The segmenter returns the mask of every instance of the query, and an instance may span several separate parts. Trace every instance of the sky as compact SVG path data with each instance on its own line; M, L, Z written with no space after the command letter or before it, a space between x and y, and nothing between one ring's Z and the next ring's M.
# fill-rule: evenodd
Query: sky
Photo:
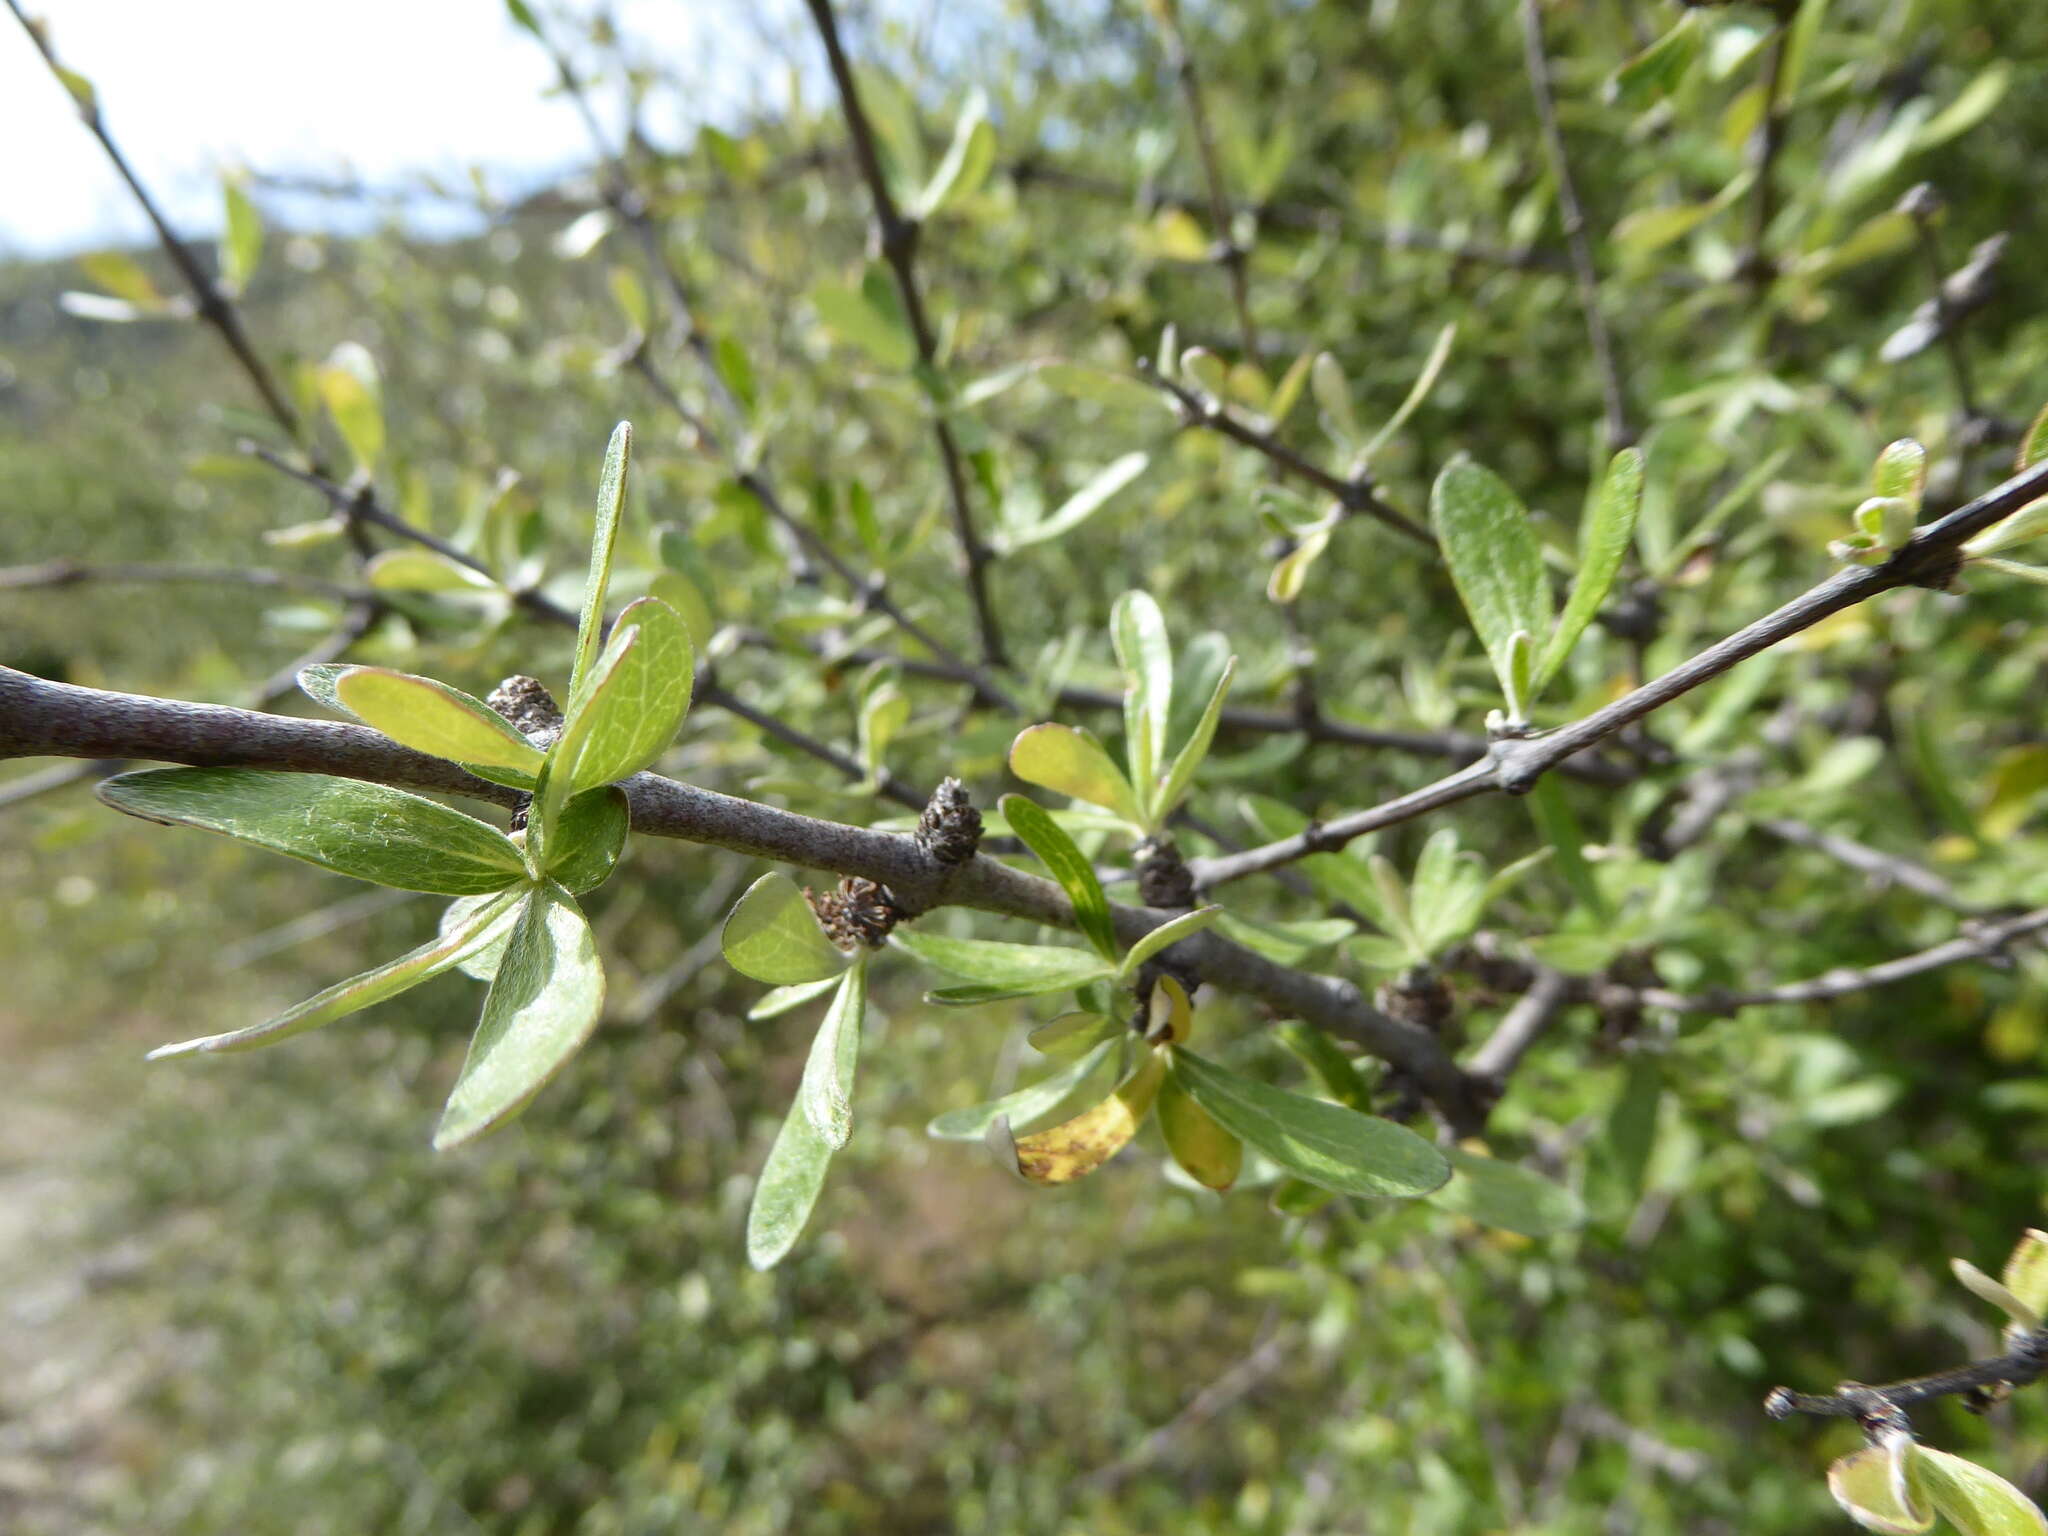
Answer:
M589 139L571 104L549 93L553 68L535 41L512 23L498 0L26 0L47 24L60 60L92 81L115 139L181 231L202 236L218 228L221 171L246 164L269 172L354 173L375 184L427 169L461 185L471 165L485 166L494 190L517 193L589 159ZM94 140L14 19L0 11L0 256L61 254L149 239L148 227ZM692 0L615 0L622 30L642 48L688 66L705 62L710 45L730 54L754 45L751 37L713 37L715 16L733 12ZM339 210L293 201L286 218L335 217Z

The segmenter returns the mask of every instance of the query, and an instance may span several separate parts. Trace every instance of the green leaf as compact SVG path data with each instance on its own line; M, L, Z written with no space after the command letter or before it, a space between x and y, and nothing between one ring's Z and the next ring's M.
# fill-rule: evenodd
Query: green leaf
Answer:
M1951 1270L1957 1280L1980 1299L2002 1311L2010 1322L2027 1331L2038 1329L2042 1321L2039 1312L2023 1303L2002 1282L1993 1279L1966 1260L1955 1258L1951 1260Z
M1173 678L1172 654L1162 613L1150 594L1136 589L1120 596L1113 607L1110 627L1114 649L1125 676L1125 716L1130 780L1147 817L1155 817L1156 778L1164 753L1172 700Z
M1371 1092L1353 1060L1339 1049L1326 1033L1300 1020L1283 1020L1275 1027L1281 1043L1311 1070L1327 1095L1343 1106L1364 1113L1371 1113Z
M2038 1314L2048 1315L2048 1233L2029 1228L2006 1261L2001 1274L2003 1285L2024 1304Z
M1191 1096L1171 1072L1160 1087L1156 1108L1162 1134L1171 1156L1186 1173L1207 1188L1218 1191L1228 1190L1236 1181L1242 1166L1243 1142L1224 1127Z
M990 990L984 998L1028 996L1073 989L1115 975L1114 964L1091 952L1072 948L965 939L897 930L891 941L918 959L941 971ZM947 1001L966 1001L955 988Z
M608 442L597 498L590 561L585 584L569 693L572 708L585 690L586 680L598 653L615 546L629 476L633 434L631 422L618 422Z
M1172 409L1165 395L1127 373L1057 360L1043 364L1038 370L1038 379L1048 387L1070 398L1129 409Z
M224 215L224 234L220 249L221 273L228 283L238 291L245 290L260 262L264 237L263 227L259 216L238 178L231 177L223 181Z
M1353 408L1349 383L1343 367L1331 353L1325 352L1317 354L1311 368L1311 390L1319 408L1324 429L1346 447L1356 441L1360 435Z
M1913 439L1898 439L1882 450L1873 468L1872 480L1873 496L1880 499L1899 499L1908 502L1917 510L1924 490L1927 472L1927 456L1923 446Z
M676 611L656 598L642 598L626 607L581 696L573 696L561 734L551 756L569 794L631 776L654 763L672 742L690 706L694 675L694 652L686 625Z
M751 1021L763 1020L779 1016L837 987L840 977L835 974L806 982L776 987L748 1010L746 1017Z
M1551 634L1536 669L1534 687L1539 692L1554 677L1605 600L1631 542L1643 495L1644 462L1642 453L1631 446L1615 455L1579 534L1579 565L1562 615Z
M1122 455L1100 470L1055 510L1040 520L1005 535L1002 540L1004 551L1014 551L1059 537L1080 525L1141 474L1149 464L1149 456L1141 451Z
M518 847L497 829L434 801L392 788L340 778L235 768L169 768L126 773L104 781L96 791L109 806L140 818L210 830L353 877L398 888L447 895L467 895L500 890L522 879L526 870Z
M404 992L460 963L476 951L494 926L520 903L522 892L508 891L484 898L460 922L441 931L435 939L394 960L329 987L313 997L264 1022L235 1031L194 1038L156 1048L145 1058L154 1061L201 1053L235 1052L272 1044L335 1021Z
M625 794L615 786L605 786L573 796L564 807L546 852L546 874L577 896L609 880L622 854L629 826L629 806Z
M1144 817L1131 783L1092 732L1059 724L1047 723L1026 728L1013 742L1009 757L1010 770L1026 782L1114 811L1134 826L1143 826Z
M807 1060L799 1092L800 1102L815 1131L834 1149L843 1147L850 1138L852 1126L852 1100L865 1010L867 957L864 953L847 966L832 1004L820 1026Z
M972 93L955 126L954 134L945 156L911 207L911 215L920 220L930 218L952 202L972 195L984 181L996 160L998 146L994 129L987 119L987 98L979 89Z
M433 679L381 668L357 667L345 669L334 679L333 694L340 707L403 746L456 762L518 771L524 786L529 786L545 758L513 725L484 702Z
M1449 1148L1444 1152L1453 1167L1453 1177L1428 1197L1431 1203L1485 1225L1539 1239L1574 1228L1584 1221L1583 1207L1571 1192L1535 1171L1458 1148Z
M1118 971L1119 978L1131 976L1145 962L1171 945L1213 925L1223 912L1221 905L1212 905L1186 912L1151 930L1141 937L1125 956Z
M1095 1012L1081 1011L1063 1015L1031 1032L1027 1040L1033 1049L1053 1059L1071 1059L1085 1054L1099 1044L1124 1032L1125 1026L1116 1020Z
M324 365L315 371L315 383L321 400L361 471L374 472L382 455L385 439L380 376L375 360L363 345L346 341L335 348Z
M1512 685L1508 656L1512 637L1518 629L1532 636L1550 633L1552 604L1538 543L1528 514L1513 491L1492 472L1461 455L1442 471L1432 491L1431 516L1457 591L1506 692Z
M1434 1147L1404 1126L1330 1103L1281 1090L1231 1072L1176 1046L1172 1051L1172 1071L1191 1096L1226 1128L1295 1176L1337 1193L1370 1198L1421 1196L1441 1186L1450 1175L1450 1164Z
M877 363L890 370L907 370L918 358L915 337L899 315L876 304L864 289L838 285L825 285L811 291L810 300L821 321L837 339L865 350Z
M1920 1508L1908 1481L1908 1462L1916 1450L1909 1436L1900 1435L1887 1444L1868 1446L1833 1462L1828 1473L1829 1490L1834 1499L1860 1526L1895 1536L1915 1536L1932 1528L1932 1516Z
M1967 132L1991 113L2003 98L2011 82L2013 71L2011 61L2000 59L1988 65L1969 82L1951 103L1923 124L1913 135L1912 147L1915 152L1929 149Z
M79 258L79 265L88 275L116 298L144 311L164 311L169 304L145 268L133 257L123 252L109 250L90 253Z
M2016 512L1966 541L1962 547L1966 557L1979 558L2032 541L2048 532L2048 498L2041 498L2028 503Z
M1080 930L1101 957L1113 964L1119 954L1107 899L1088 859L1047 812L1023 795L1003 795L998 806L1008 826L1047 867L1068 897Z
M1628 109L1640 109L1675 91L1701 50L1701 30L1697 12L1687 11L1666 33L1623 65L1607 83L1606 100Z
M746 1243L749 1262L757 1271L772 1268L793 1248L809 1219L822 1188L833 1151L810 1123L800 1093L789 1111L758 1178L749 1212Z
M1212 744L1236 669L1236 656L1226 659L1224 668L1194 729L1168 769L1158 797L1156 814L1162 821L1173 813L1190 787Z
M473 945L456 958L455 967L470 978L487 982L494 976L519 912L519 902L515 900L502 908L487 929L480 933ZM504 892L455 898L443 911L437 928L444 937L469 923L470 919L486 906L499 901ZM515 898L524 892L525 887L521 886L511 893Z
M507 12L511 20L518 26L537 37L542 37L542 33L536 17L524 0L505 0Z
M438 593L494 594L503 590L490 577L436 552L423 549L410 548L384 551L372 558L364 567L365 583L376 591Z
M798 985L838 978L847 965L847 957L826 938L802 892L788 876L773 871L758 878L740 898L725 922L721 937L721 949L727 962L746 976L781 986Z
M1110 1056L1118 1041L1113 1038L1102 1040L1054 1074L1000 1098L937 1116L928 1123L927 1134L936 1139L980 1142L998 1119L1006 1119L1014 1126L1025 1126L1057 1110Z
M1527 797L1534 820L1555 855L1559 870L1580 903L1594 916L1605 921L1610 910L1583 852L1584 837L1560 779L1546 774Z
M1364 447L1359 456L1368 462L1395 436L1427 398L1447 361L1456 337L1457 326L1453 322L1441 328L1423 365L1409 392L1395 412Z
M2048 1530L2048 1522L2037 1505L2005 1479L1966 1459L1924 1446L1915 1446L1909 1475L1916 1491L1931 1505L1936 1513L1967 1536L2039 1536Z
M1308 573L1327 548L1332 530L1329 524L1318 524L1295 536L1293 547L1275 563L1269 578L1267 591L1270 600L1283 605L1294 602L1303 588Z
M481 1020L434 1137L436 1151L463 1145L514 1118L582 1045L600 1021L606 984L591 929L572 896L550 881L529 891L487 996Z

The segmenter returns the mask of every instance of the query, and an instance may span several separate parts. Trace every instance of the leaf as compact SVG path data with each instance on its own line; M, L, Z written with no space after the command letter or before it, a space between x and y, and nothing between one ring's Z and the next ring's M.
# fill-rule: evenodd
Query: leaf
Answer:
M779 1016L837 987L840 977L835 974L807 982L781 986L764 995L747 1013L748 1020L757 1021Z
M1283 1020L1275 1027L1282 1044L1310 1068L1327 1095L1343 1106L1364 1113L1370 1113L1371 1103L1370 1091L1352 1059L1341 1051L1326 1033L1300 1020Z
M1175 1162L1195 1180L1211 1190L1225 1191L1235 1183L1242 1166L1243 1144L1188 1094L1175 1077L1170 1074L1160 1087L1156 1108L1163 1137Z
M522 893L508 890L482 899L459 923L443 929L433 940L394 960L329 987L313 997L260 1024L234 1031L195 1038L155 1048L145 1058L154 1061L202 1053L234 1052L269 1045L335 1021L404 992L460 963L475 952L492 927L517 907Z
M1125 717L1130 778L1140 806L1149 818L1157 815L1152 800L1157 788L1156 777L1163 757L1173 689L1172 655L1163 617L1155 600L1141 589L1123 593L1112 608L1111 635L1116 655L1125 675Z
M749 1211L746 1241L749 1262L757 1271L772 1268L793 1248L809 1219L823 1186L833 1150L810 1123L800 1094L792 1104L758 1178Z
M786 874L771 872L760 877L742 895L727 918L721 934L721 949L727 962L748 977L782 986L836 979L847 966L847 957L825 936L801 891Z
M823 285L811 291L810 300L821 321L837 340L862 348L882 367L892 370L907 370L919 358L915 338L899 315L877 306L863 289L839 285Z
M936 1139L963 1141L981 1141L998 1119L1005 1119L1015 1126L1027 1124L1055 1110L1108 1059L1118 1042L1113 1038L1102 1040L1055 1073L1000 1098L934 1117L927 1126L927 1134Z
M1980 558L2033 540L2048 532L2048 498L2040 498L2025 505L2021 509L1965 542L1962 548L1966 556Z
M852 1099L866 1003L866 955L861 955L847 967L832 1004L820 1026L807 1059L799 1093L804 1112L822 1139L835 1149L845 1146L850 1138L852 1126Z
M1008 760L1012 772L1027 782L1113 811L1135 826L1142 826L1144 817L1130 782L1092 732L1059 724L1048 723L1028 727L1013 741Z
M2038 1313L2048 1313L2048 1232L2028 1228L2007 1260L2001 1274L2002 1283L2025 1306Z
M245 290L259 264L263 247L264 233L260 217L238 178L230 177L223 181L224 217L224 234L220 249L222 275L237 291Z
M1318 524L1299 534L1294 540L1293 547L1276 562L1269 577L1267 589L1269 600L1283 605L1295 602L1303 588L1308 573L1327 548L1332 532L1329 524Z
M690 706L694 676L694 651L686 625L676 611L656 598L641 598L625 608L583 694L572 697L560 738L551 755L571 793L631 776L654 763L672 742Z
M1607 82L1605 97L1611 103L1631 110L1643 108L1676 90L1700 52L1701 40L1698 14L1688 10L1669 30L1623 65Z
M1113 1038L1126 1028L1117 1021L1095 1012L1082 1011L1066 1014L1033 1030L1027 1038L1033 1050L1054 1059L1069 1060L1085 1054L1103 1041Z
M1231 1132L1299 1178L1335 1192L1368 1198L1421 1196L1441 1186L1450 1175L1450 1164L1434 1147L1413 1132L1390 1121L1272 1087L1226 1070L1182 1048L1173 1048L1173 1071L1193 1098Z
M486 931L480 934L474 944L455 960L456 969L471 978L487 982L494 976L519 911L519 903L515 900L502 909ZM467 924L474 915L507 893L496 893L455 898L443 911L438 924L439 932L444 936ZM512 893L515 897L523 891L522 886Z
M167 309L167 301L145 268L134 258L123 252L110 250L90 253L79 258L79 264L89 277L116 298L142 311L161 311Z
M1450 323L1441 328L1424 363L1409 392L1395 412L1364 447L1359 456L1368 462L1395 436L1427 398L1449 357L1456 337L1456 323Z
M630 469L633 431L630 421L617 423L607 445L596 503L591 553L579 619L569 695L571 711L585 689L586 681L598 654L615 546Z
M1451 1179L1428 1197L1431 1203L1485 1225L1538 1239L1575 1228L1585 1220L1582 1206L1570 1191L1532 1170L1453 1147L1444 1151L1454 1170Z
M1874 465L1872 477L1874 498L1904 500L1917 510L1926 483L1927 459L1925 448L1913 439L1898 439L1882 450Z
M1076 988L1115 975L1115 965L1094 953L1073 948L966 939L897 930L891 941L934 969L993 990L987 1000L999 996L1030 996Z
M564 808L547 851L546 873L574 895L580 895L609 879L622 854L629 826L629 806L625 794L615 786L605 786L573 796Z
M1505 690L1510 689L1509 652L1512 635L1519 630L1532 636L1550 633L1552 604L1540 552L1528 514L1512 490L1492 472L1461 455L1439 475L1432 493L1431 517L1458 593Z
M334 777L231 768L168 768L121 774L98 785L98 797L115 809L146 819L213 831L359 879L399 888L448 895L467 895L500 890L524 878L521 850L496 828L436 802L390 787Z
M380 552L365 565L364 574L367 585L378 591L440 593L498 593L501 589L490 577L436 552L423 549L399 549Z
M2048 1530L2048 1522L2037 1505L2004 1478L1966 1459L1924 1446L1915 1446L1909 1475L1916 1491L1925 1498L1937 1514L1967 1536L2039 1536Z
M1913 1500L1902 1459L1912 1456L1915 1447L1909 1437L1901 1436L1889 1444L1869 1446L1841 1458L1831 1465L1828 1475L1829 1491L1839 1505L1859 1524L1868 1529L1905 1536L1930 1530L1933 1516L1922 1511Z
M1631 542L1643 495L1644 463L1642 452L1632 447L1615 454L1580 533L1579 565L1563 612L1537 664L1534 685L1538 693L1554 677L1605 600Z
M1952 1273L1958 1281L1980 1299L1997 1308L2012 1322L2030 1331L2042 1326L2039 1313L2022 1302L2004 1285L1960 1257L1950 1260Z
M1158 798L1156 813L1162 821L1172 814L1192 784L1197 771L1207 755L1218 727L1226 698L1235 675L1237 657L1231 656L1226 661L1201 717L1167 771Z
M1193 1012L1187 993L1178 980L1169 974L1160 974L1148 1003L1146 1038L1155 1043L1186 1044L1193 1037Z
M477 1031L433 1139L436 1151L465 1144L513 1119L583 1044L600 1021L606 984L591 929L571 895L550 881L530 890L488 993Z
M1141 451L1125 454L1098 471L1079 489L1052 512L1040 520L1007 534L1002 541L1005 551L1014 551L1056 538L1072 530L1094 514L1117 493L1143 473L1149 463L1149 456Z
M432 679L382 668L354 667L343 670L333 681L333 694L340 707L402 745L444 759L518 771L529 785L545 758L508 720L474 697Z
M1226 913L1217 920L1219 932L1268 959L1290 966L1299 964L1311 954L1351 936L1356 930L1356 925L1347 919L1337 918L1281 921Z
M1099 955L1114 965L1119 953L1106 897L1091 865L1067 833L1043 809L1023 795L1004 795L998 804L1008 826L1048 868L1065 893L1073 909L1078 927Z
M1120 978L1132 976L1142 964L1173 944L1213 925L1223 912L1221 905L1211 905L1184 913L1152 929L1137 941L1123 959L1118 974Z
M335 348L324 365L315 370L315 384L321 400L361 471L375 472L386 442L379 372L372 354L359 343L345 342Z
M1044 1131L1014 1140L1018 1171L1031 1183L1062 1184L1082 1178L1110 1160L1130 1142L1156 1098L1167 1069L1161 1050L1148 1050L1130 1076L1108 1097L1076 1117Z
M909 210L913 217L926 220L952 202L969 196L981 186L995 162L998 146L995 131L987 119L987 98L979 89L972 93L955 126L954 134L945 156Z
M1324 429L1346 447L1357 440L1360 434L1353 409L1349 383L1344 370L1336 358L1328 352L1317 353L1311 368L1311 390L1319 409Z
M1913 136L1912 147L1917 152L1937 146L1970 130L1991 113L2004 97L2012 78L2012 64L2001 58L1988 65L1969 82L1951 103L1923 124Z
M1173 408L1165 395L1127 373L1056 360L1043 364L1038 371L1038 379L1048 387L1069 397L1094 403L1134 409Z

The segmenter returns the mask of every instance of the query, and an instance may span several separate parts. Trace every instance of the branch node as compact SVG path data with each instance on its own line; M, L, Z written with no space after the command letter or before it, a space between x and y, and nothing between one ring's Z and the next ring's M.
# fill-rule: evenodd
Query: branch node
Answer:
M919 820L914 836L918 847L933 862L947 869L955 868L969 862L975 855L982 832L982 818L959 779L947 776L936 788Z

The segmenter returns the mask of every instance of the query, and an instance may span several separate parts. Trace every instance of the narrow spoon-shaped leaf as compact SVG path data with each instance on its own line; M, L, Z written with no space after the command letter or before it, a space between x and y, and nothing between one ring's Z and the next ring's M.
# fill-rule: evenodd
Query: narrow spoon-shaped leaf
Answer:
M1114 975L1114 964L1089 951L1074 948L966 939L898 930L891 942L938 970L987 987L1005 989L1005 996L1025 996L1076 988Z
M1105 960L1115 962L1118 951L1107 899L1091 864L1069 835L1045 810L1023 795L1003 795L998 806L1010 830L1043 862L1067 896L1082 934Z
M1156 1107L1162 1133L1170 1154L1184 1171L1207 1188L1223 1192L1234 1184L1242 1167L1243 1143L1193 1099L1177 1079L1170 1073L1161 1086Z
M1213 925L1223 912L1221 905L1211 905L1184 913L1149 931L1134 944L1121 963L1119 976L1129 976L1148 960L1173 944Z
M544 757L512 724L482 701L432 679L382 668L356 667L345 670L334 682L334 697L349 713L401 744L437 757L464 763L519 771L529 785Z
M1516 493L1492 471L1461 455L1440 473L1432 491L1431 516L1457 591L1506 692L1509 688L1508 655L1511 637L1518 629L1534 636L1550 633L1552 604L1538 543L1528 514Z
M652 764L670 744L688 711L693 687L694 654L686 624L676 612L658 599L645 597L629 605L620 616L606 652L593 669L586 690L574 696L554 756L569 794L622 779Z
M1086 1081L1109 1057L1117 1042L1113 1039L1102 1040L1061 1069L1044 1078L1000 1098L937 1116L928 1123L927 1134L938 1140L981 1141L998 1118L1006 1118L1012 1125L1025 1125L1054 1111Z
M392 961L331 986L311 998L262 1023L237 1030L164 1045L149 1052L146 1059L154 1061L201 1053L234 1052L268 1045L328 1024L399 994L451 968L471 954L488 935L488 931L520 901L520 892L508 891L484 898L457 924L438 934L433 940Z
M1096 1170L1127 1146L1153 1104L1166 1071L1162 1051L1146 1050L1140 1063L1113 1093L1076 1117L1041 1132L1014 1140L1018 1171L1035 1184L1058 1184L1074 1181Z
M1890 1443L1869 1446L1838 1459L1828 1470L1828 1487L1833 1498L1861 1527L1894 1536L1915 1536L1932 1528L1934 1516L1916 1500L1910 1487L1904 1458L1913 1456L1915 1447L1909 1437L1900 1436Z
M1234 677L1238 658L1231 656L1227 660L1207 704L1194 729L1168 769L1158 795L1156 813L1162 819L1171 815L1192 784L1197 771L1207 755L1217 729L1225 700Z
M574 796L563 809L547 852L546 874L577 896L603 883L612 875L622 854L629 828L630 812L625 794L617 786L607 785Z
M446 895L469 895L503 889L524 877L521 851L499 830L439 803L389 787L349 779L238 768L168 768L121 774L98 785L98 797L114 808L145 819L213 831L353 877L393 887Z
M1437 1149L1410 1130L1391 1121L1281 1090L1229 1071L1178 1047L1172 1051L1174 1073L1193 1098L1228 1130L1299 1178L1335 1192L1371 1198L1420 1196L1440 1187L1451 1174L1450 1164Z
M1172 653L1162 613L1156 601L1143 589L1123 593L1112 607L1111 632L1114 649L1125 676L1125 714L1129 775L1146 817L1156 816L1157 777L1164 754L1173 687Z
M809 1218L824 1184L833 1151L810 1122L800 1093L792 1104L755 1185L748 1221L746 1243L749 1262L757 1271L772 1268L794 1247Z
M580 617L569 695L572 701L579 696L597 654L609 584L613 554L629 473L633 431L630 422L621 421L615 428L608 443L598 492L590 561Z
M802 892L787 875L772 871L756 880L736 903L721 932L721 948L727 963L751 978L780 986L797 985L839 977L848 960L825 936Z
M1534 687L1537 694L1554 677L1605 600L1632 539L1642 500L1644 481L1644 459L1639 449L1625 448L1613 458L1595 500L1589 508L1579 542L1579 564L1565 608L1536 665Z
M1052 722L1029 727L1017 736L1010 751L1010 768L1021 780L1111 810L1134 825L1143 825L1144 816L1129 780L1093 733Z
M1574 1228L1583 1222L1583 1208L1570 1191L1530 1169L1454 1147L1444 1153L1454 1168L1451 1179L1427 1197L1431 1203L1484 1225L1539 1238Z
M1910 1476L1914 1488L1937 1513L1966 1536L2039 1536L2048 1531L2048 1521L2034 1501L2002 1477L1969 1460L1925 1446L1914 1447Z
M813 1127L831 1148L843 1147L851 1137L852 1101L865 1008L867 956L861 955L846 970L832 1004L818 1030L801 1080L800 1099Z
M606 983L591 929L571 895L551 881L530 891L489 990L480 1022L434 1138L436 1151L458 1146L503 1125L518 1113L591 1035L601 1016Z

